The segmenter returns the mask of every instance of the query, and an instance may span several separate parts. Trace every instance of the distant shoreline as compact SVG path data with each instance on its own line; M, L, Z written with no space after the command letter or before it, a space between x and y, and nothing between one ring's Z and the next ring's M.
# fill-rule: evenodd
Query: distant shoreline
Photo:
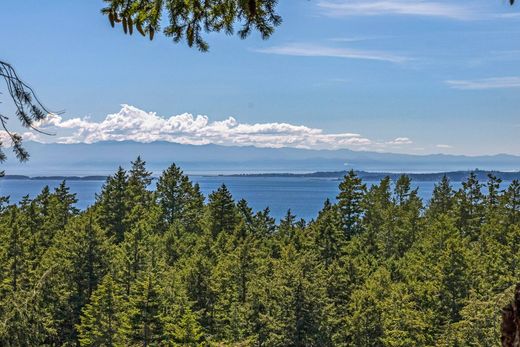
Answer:
M390 177L393 181L403 175L407 175L414 181L429 181L439 181L443 176L447 176L451 180L457 182L464 181L471 172L475 173L478 179L482 181L487 179L489 174L491 174L505 181L520 180L520 172L489 171L487 170L468 170L464 171L437 172L433 173L409 173L379 172L357 171L355 172L361 179L369 181L380 180L386 177ZM305 173L301 174L291 173L286 173L244 174L219 175L226 177L293 177L316 178L342 179L348 171L344 170L345 171L321 172Z
M81 176L36 176L32 177L24 175L6 175L0 178L0 180L57 180L64 181L62 180L71 181L105 181L108 176L97 175Z
M407 175L414 181L439 181L443 176L447 176L451 180L457 182L464 181L468 176L472 172L476 174L478 179L482 181L487 179L487 175L491 174L505 181L520 180L520 172L489 171L485 170L457 171L428 173L406 173L356 171L357 175L364 180L369 181L380 180L388 176L393 180L403 175ZM325 171L323 172L299 173L255 173L233 174L199 174L190 176L210 177L265 178L316 178L341 179L348 171ZM73 176L62 176L58 175L48 176L34 176L34 177L23 175L6 175L0 178L4 180L45 180L88 181L102 181L106 180L108 176L104 175Z

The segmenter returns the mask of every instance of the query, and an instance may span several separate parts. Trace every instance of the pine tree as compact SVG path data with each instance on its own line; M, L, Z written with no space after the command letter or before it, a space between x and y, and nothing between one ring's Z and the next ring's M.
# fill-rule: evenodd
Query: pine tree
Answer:
M362 179L358 177L354 171L350 170L347 175L345 175L342 182L340 183L339 188L340 192L337 197L341 222L346 238L349 239L361 231L361 217L363 212L362 201L366 191L366 185L362 183Z
M441 289L441 295L440 300L442 311L447 322L455 322L461 319L460 312L469 293L470 280L469 275L469 265L466 259L466 247L464 247L464 240L457 238L451 238L446 244L445 249L439 261L442 270Z
M140 274L135 283L131 294L128 298L129 302L129 306L127 312L131 327L131 331L129 335L134 344L138 344L143 346L156 345L160 344L163 330L162 323L160 317L160 296L161 288L159 285L159 279L156 268L152 268L156 265L151 265Z
M147 250L150 235L150 231L146 225L142 223L137 223L125 236L124 241L120 244L115 257L114 256L115 270L117 273L117 278L121 283L127 295L130 295L133 289L135 282L139 275L143 270L146 264Z
M402 257L415 242L421 229L422 215L422 202L418 195L418 188L411 189L411 180L407 175L402 175L397 181L394 190L394 205L391 209L393 218L389 218L390 223L387 224L387 236L392 237L393 250L389 253Z
M205 250L194 249L193 256L186 260L182 269L182 274L186 288L187 295L190 301L194 303L192 308L194 312L200 313L200 322L204 328L211 331L214 324L214 307L216 296L211 285L211 280L213 269L213 265L210 258L205 255Z
M200 192L199 184L193 185L187 176L183 174L182 170L173 163L169 168L162 173L157 183L156 195L158 203L162 211L162 217L167 224L171 224L179 220L183 225L185 229L192 232L196 230L202 215L204 198Z
M203 346L205 341L205 334L203 326L198 322L201 318L199 312L192 309L194 302L189 300L185 284L182 280L183 274L173 268L163 276L161 298L161 313L160 317L163 328L163 334L167 342L174 346Z
M390 289L390 274L387 269L381 267L367 279L363 286L359 288L352 293L348 316L346 320L345 332L347 343L346 345L359 346L384 346L382 339L384 335L383 316L383 309L381 304L388 294Z
M163 211L163 218L170 224L177 220L180 220L184 209L185 199L185 193L183 190L182 183L183 171L174 164L173 164L166 170L165 170L159 178L157 184L156 192L157 200Z
M287 242L290 241L294 239L296 226L295 225L296 216L292 213L290 209L288 209L284 217L281 219L277 229L279 238Z
M440 215L449 213L452 209L454 202L453 198L454 196L454 192L449 180L449 178L445 175L442 176L441 182L435 185L433 191L432 197L429 204L428 214L432 216L432 217L436 217Z
M505 207L507 219L506 221L507 225L517 225L520 221L520 181L514 179L504 194L502 198L504 207Z
M184 227L188 232L195 233L201 233L201 228L200 224L203 217L204 211L204 202L205 198L203 194L201 193L199 183L192 185L187 176L185 176L182 181L183 189L187 195L185 206L182 216L182 222Z
M367 242L367 246L371 254L379 254L382 247L381 243L386 244L389 242L379 240L388 236L388 233L384 228L385 224L392 223L394 217L392 209L393 207L391 199L390 184L391 182L389 176L381 180L379 185L372 185L365 196L362 202L364 210L362 224L367 233L364 238Z
M247 295L248 283L252 266L250 256L250 250L241 245L236 248L228 250L222 254L212 274L211 281L211 288L217 294L214 306L214 314L215 330L218 334L219 339L227 342L231 344L243 341L247 338L249 332L248 321L248 308L245 304ZM233 241L229 241L228 247L232 248Z
M500 185L503 181L501 179L492 174L488 174L488 180L486 185L488 192L486 201L487 207L489 210L493 211L498 206L500 198L501 193L500 190Z
M43 253L46 249L42 248L40 243L41 239L41 228L42 220L37 209L36 201L30 200L28 195L22 198L22 200L19 205L20 207L20 211L24 217L20 222L20 226L25 230L24 232L27 236L27 251L28 261L30 264L30 270L34 272L40 260Z
M131 168L128 173L128 177L126 191L126 199L128 213L125 217L124 222L128 228L130 227L139 221L144 216L151 206L152 197L151 192L146 189L151 183L151 172L146 171L146 162L142 160L139 155L136 160L131 163Z
M339 218L337 206L331 204L329 200L327 199L314 225L315 233L315 243L318 249L320 256L326 267L330 266L333 262L341 257L343 251L342 250L346 240L345 234L340 227L342 224Z
M225 185L223 184L214 192L209 195L209 203L208 205L210 217L210 227L212 235L215 239L222 232L229 234L233 232L237 222L236 206L231 194Z
M57 227L63 224L54 218L57 214L52 213L53 208L52 205L57 203L57 201L52 195L48 186L45 186L40 193L34 200L37 216L38 230L36 233L37 242L40 255L51 245L53 237L58 230Z
M35 199L34 201L35 201L42 216L45 217L48 215L48 210L50 202L50 197L51 195L49 187L46 185Z
M174 346L204 346L204 334L203 329L198 320L198 316L188 308L185 311L180 318L180 319L173 324L169 326L168 335L169 339L168 340L172 342Z
M395 198L394 198L396 205L401 206L407 203L412 193L411 184L411 180L409 176L405 175L401 175L398 179L395 184L394 193Z
M78 310L88 301L92 293L105 274L109 262L108 257L111 250L107 242L106 237L96 224L94 224L92 215L88 214L71 222L67 228L68 234L63 236L63 239L59 241L58 247L67 251L63 258L67 260L66 264L70 264L71 268L67 269L71 280L77 292L73 294Z
M25 282L24 275L26 271L25 256L25 243L24 236L19 225L18 216L18 209L14 207L9 210L9 222L7 226L8 235L6 255L8 266L7 264L8 271L7 280L13 292L19 291Z
M254 226L254 220L253 211L251 207L250 207L245 199L241 199L237 204L237 209L239 216L244 222L247 230L251 231Z
M53 208L51 213L53 213L56 219L57 223L56 229L60 230L64 228L69 218L77 214L80 211L74 206L77 202L76 194L70 192L70 188L66 186L66 182L62 181L58 187L55 190L51 197L52 201L52 206Z
M131 161L131 169L129 170L128 181L128 187L127 187L130 200L134 203L138 203L145 204L148 202L147 197L147 188L151 183L151 172L146 170L146 162L142 160L140 156L138 156L135 161Z
M128 181L126 171L120 167L119 168L115 175L108 177L102 189L101 193L97 198L97 205L99 209L98 217L99 223L106 231L109 236L113 237L117 243L121 242L124 238L124 234L127 228L126 222L129 211L129 204L127 194Z
M79 332L79 342L81 346L90 346L94 347L101 346L113 347L129 345L129 340L125 337L128 335L130 327L125 312L125 302L122 294L122 290L114 280L110 274L107 274L92 295L90 303L86 304L81 317L81 322L77 328Z
M464 233L471 236L473 240L478 237L477 232L479 227L483 221L484 215L484 196L481 191L482 185L478 180L476 175L473 171L466 181L462 183L462 187L456 194L458 221L459 229Z
M42 259L37 273L41 273L47 269L53 268L49 281L54 284L44 290L45 300L52 303L49 308L53 317L52 328L59 332L57 336L53 336L53 343L60 345L74 343L77 338L76 326L79 322L81 312L84 305L90 301L90 297L106 273L109 262L110 247L107 242L105 233L93 222L93 217L87 213L70 220L65 229L58 232L55 237L53 245L46 251Z
M275 232L276 228L276 220L270 216L270 211L268 207L263 210L256 213L254 217L254 232L258 237L262 237L266 238L270 236Z

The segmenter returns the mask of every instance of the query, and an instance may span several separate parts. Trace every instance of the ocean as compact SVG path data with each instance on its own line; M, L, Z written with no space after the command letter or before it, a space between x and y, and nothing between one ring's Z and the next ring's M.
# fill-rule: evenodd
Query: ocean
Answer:
M334 201L338 193L339 180L334 179L299 177L244 177L222 176L190 176L191 181L199 183L201 190L206 197L222 184L226 185L233 195L235 201L242 199L247 200L250 206L256 211L269 207L272 216L278 219L282 218L289 208L298 217L308 221L317 216L318 211L322 208L324 201L328 198ZM52 189L60 184L61 180L43 179L34 180L24 179L0 179L0 196L10 196L10 203L18 202L24 196L28 194L32 199L47 185ZM83 209L95 203L95 194L99 193L104 182L103 180L82 181L78 180L71 180L66 182L72 192L77 194L78 202L76 207ZM419 187L419 194L425 203L431 198L435 182L415 182L414 187ZM461 186L461 182L452 182L453 187L457 189ZM364 181L368 186L379 182L371 181ZM503 187L507 187L510 182L503 182ZM151 188L155 188L155 182L152 182Z

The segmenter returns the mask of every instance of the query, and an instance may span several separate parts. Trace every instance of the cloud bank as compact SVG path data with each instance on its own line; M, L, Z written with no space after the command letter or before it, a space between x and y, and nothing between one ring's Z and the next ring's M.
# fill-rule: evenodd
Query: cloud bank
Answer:
M87 118L74 118L66 120L58 115L50 115L43 121L35 125L41 129L53 131L59 136L51 140L62 143L92 143L102 141L122 141L129 140L145 143L157 141L164 141L194 145L213 144L233 146L249 146L279 148L284 147L326 149L353 148L358 149L379 149L396 147L411 144L411 139L404 137L400 137L387 141L375 141L354 133L327 133L321 129L286 123L258 123L254 124L242 123L231 117L221 121L211 121L207 116L201 115L196 116L186 113L169 117L162 117L153 112L146 112L135 107L123 104L121 110L117 113L107 115L103 120L97 122ZM50 138L41 136L37 134L30 139L43 142Z

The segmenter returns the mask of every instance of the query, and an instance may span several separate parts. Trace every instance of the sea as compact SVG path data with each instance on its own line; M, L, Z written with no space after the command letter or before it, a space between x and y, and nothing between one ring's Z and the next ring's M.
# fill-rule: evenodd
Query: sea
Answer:
M308 221L316 217L326 199L335 200L339 190L340 179L299 177L265 177L243 176L189 176L193 182L199 183L201 190L206 197L224 183L227 186L236 201L245 198L253 210L258 211L269 207L272 216L279 220L290 210L295 215ZM53 189L60 184L62 180L54 179L0 179L0 196L10 196L10 203L15 203L21 200L23 196L28 195L33 199L46 185ZM80 209L84 209L93 204L104 183L104 180L71 180L66 182L71 192L77 194L78 201L76 207ZM418 191L423 202L427 203L431 197L434 186L437 182L426 182L422 181L413 183L414 188L419 187ZM452 186L457 189L461 186L461 182L452 182ZM379 183L375 181L363 181L368 186ZM507 187L510 182L503 182L502 186ZM151 189L155 188L155 182L151 183Z

